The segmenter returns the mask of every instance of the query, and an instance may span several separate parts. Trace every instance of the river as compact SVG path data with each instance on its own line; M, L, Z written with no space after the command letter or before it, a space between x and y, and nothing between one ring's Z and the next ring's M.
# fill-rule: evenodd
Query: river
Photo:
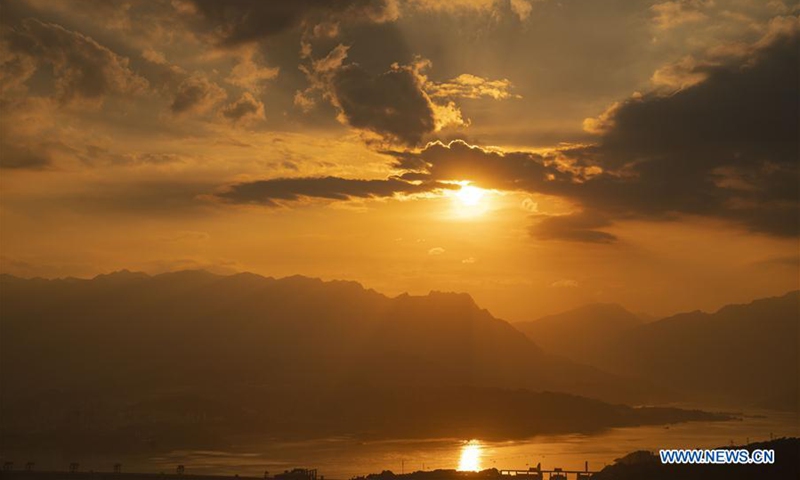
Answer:
M147 470L172 472L177 464L186 465L187 472L202 473L236 473L262 476L266 470L272 474L296 467L316 467L320 474L332 479L348 479L354 476L389 470L398 473L441 468L482 469L526 469L540 462L544 468L582 469L586 460L591 470L598 470L622 456L636 450L657 450L661 448L705 448L767 440L771 437L800 436L797 415L764 411L749 411L741 420L718 422L694 422L664 426L649 426L610 429L599 434L539 436L520 441L490 442L479 439L398 440L363 442L348 437L298 442L270 442L258 445L243 445L229 451L175 451L168 454L138 459Z
M115 462L122 462L125 471L173 473L177 465L185 465L186 474L231 474L263 476L265 471L273 475L295 467L315 468L328 479L343 479L388 470L398 473L441 468L471 470L492 468L505 469L526 469L541 462L543 468L583 469L586 460L591 470L596 470L635 450L657 450L661 448L705 448L767 440L784 436L799 436L798 415L765 411L750 411L739 420L714 422L694 422L664 426L649 426L610 429L600 433L587 435L576 434L533 437L520 441L490 442L478 438L462 439L361 441L347 437L295 442L266 441L237 445L223 451L180 450L157 455L137 455L118 458L90 455L68 458L53 456L37 459L37 469L62 470L72 461L79 461L82 470L110 471Z

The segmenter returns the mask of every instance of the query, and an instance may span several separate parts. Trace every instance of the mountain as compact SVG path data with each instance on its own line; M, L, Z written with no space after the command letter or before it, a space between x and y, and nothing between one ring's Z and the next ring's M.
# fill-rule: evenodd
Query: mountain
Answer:
M760 299L747 304L726 306L714 313L694 312L680 314L645 324L634 315L615 305L592 305L533 321L515 325L545 350L615 373L649 380L680 395L685 400L709 402L738 407L760 407L784 410L798 410L798 346L800 342L800 292L794 291L779 297Z
M800 372L798 349L800 342L800 292L794 291L778 297L760 299L747 304L726 306L714 313L694 312L680 314L638 327L625 333L607 345L603 361L595 363L619 373L627 373L650 379L658 379L662 383L701 399L731 404L760 406L788 410L798 410L797 394Z
M88 280L26 280L5 276L0 281L0 300L2 304L2 360L8 366L3 382L17 390L65 386L98 381L178 385L202 376L205 382L267 382L274 384L466 385L492 387L547 389L600 396L611 395L625 384L619 378L547 355L511 325L480 309L468 295L434 292L422 297L403 295L391 299L354 282L329 282L297 276L277 280L250 274L219 276L204 272L185 271L154 276L121 272Z
M591 364L608 343L616 339L621 333L643 324L640 317L615 304L596 303L587 305L558 314L546 316L533 321L515 323L514 326L547 352L562 355L578 362Z
M483 432L500 438L548 432L584 431L615 426L720 418L708 414L670 409L635 409L577 396L643 398L641 387L622 378L546 354L515 328L478 307L467 294L442 293L390 298L351 282L327 282L298 276L276 279L247 274L220 276L200 271L186 271L153 276L122 272L90 279L30 280L0 276L0 394L3 443L39 445L88 442L94 448L124 444L140 445L153 439L175 447L194 445L215 446L216 439L261 434L308 437L347 434L424 436Z

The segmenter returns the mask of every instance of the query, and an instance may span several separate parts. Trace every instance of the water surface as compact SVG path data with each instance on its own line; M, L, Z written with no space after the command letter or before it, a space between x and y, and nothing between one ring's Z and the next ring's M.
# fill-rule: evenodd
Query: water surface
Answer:
M540 462L544 468L583 469L586 460L591 470L596 470L635 450L657 450L661 448L707 448L767 440L784 436L800 436L797 415L762 411L750 411L741 420L713 422L692 422L667 426L654 426L617 428L590 435L581 434L540 436L518 441L490 442L480 439L459 439L362 441L346 437L294 442L265 440L232 446L224 451L179 450L161 454L144 454L110 458L106 456L89 455L67 458L56 456L36 459L37 470L64 470L71 461L80 461L81 470L110 471L114 463L121 462L125 471L159 472L173 473L177 465L185 465L187 474L231 474L263 476L265 471L273 475L295 467L315 468L328 479L343 479L389 470L398 473L441 468L448 469L526 469Z

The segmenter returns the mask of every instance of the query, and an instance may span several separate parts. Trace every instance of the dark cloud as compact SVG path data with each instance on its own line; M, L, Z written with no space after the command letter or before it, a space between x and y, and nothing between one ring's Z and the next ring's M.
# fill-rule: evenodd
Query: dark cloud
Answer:
M390 0L297 0L289 1L229 0L222 2L215 0L191 0L191 4L203 20L201 27L216 37L221 45L233 46L256 41L295 28L306 22L313 24L322 21L330 22L340 20L363 20L380 22L393 19L396 15L394 2Z
M206 111L226 97L226 91L216 84L208 80L205 76L199 74L195 74L186 78L178 85L176 93L170 106L171 111L176 114L180 114L188 112L202 112Z
M706 79L675 92L657 91L616 104L597 124L603 132L595 146L568 149L546 157L525 153L496 153L454 142L450 145L434 144L419 153L402 155L396 166L412 171L408 178L442 180L454 179L471 180L485 187L550 194L570 199L583 208L584 214L567 217L548 217L531 230L537 237L610 242L614 236L595 230L608 224L609 220L630 218L669 219L685 214L712 217L735 222L752 231L781 236L798 236L800 228L798 153L800 125L798 89L800 57L796 21L791 20L749 54L720 64L696 65Z
M798 96L800 53L796 18L779 25L749 53L718 64L697 64L705 80L668 92L661 90L634 97L613 107L595 123L602 133L594 146L569 148L543 155L526 152L501 152L471 146L461 141L432 143L420 151L396 153L395 167L403 172L397 179L380 183L380 196L406 191L412 181L428 185L432 182L468 180L481 187L553 195L572 201L581 212L565 216L539 216L530 233L538 238L607 243L617 240L615 236L602 230L616 220L631 219L671 220L685 214L729 220L750 230L778 236L800 235L800 178L798 170L799 127ZM323 185L362 185L340 179L326 178L309 191L310 185L290 182L271 185L292 200L297 194L337 199L349 197L341 186L315 196L312 190ZM371 115L380 116L381 107L376 99L374 109L366 108L360 127L376 129ZM362 72L351 73L354 84L368 83L367 91L374 87ZM381 131L393 133L394 127L383 127ZM360 88L343 89L356 95ZM361 98L371 99L374 91ZM359 121L347 118L354 126Z
M574 174L560 170L552 160L537 154L526 152L509 152L493 151L470 145L462 141L454 141L447 144L435 141L418 153L405 153L395 154L397 158L395 168L410 171L402 176L407 179L470 180L483 187L502 190L519 190L538 191L550 189L546 184L555 183L570 182Z
M19 146L9 142L4 138L0 138L0 168L5 169L39 169L44 168L50 165L51 159L48 152L40 148L36 148L29 146Z
M616 236L598 229L610 226L611 222L596 213L581 212L576 214L544 217L530 228L530 232L534 237L544 240L550 240L554 239L572 241L596 243L611 243L617 240Z
M791 236L800 234L798 222L800 119L798 90L800 57L797 22L794 18L787 28L749 56L722 64L697 66L692 73L703 73L705 80L675 92L656 92L629 100L615 107L607 117L604 132L596 146L566 152L584 164L601 166L606 172L567 192L584 203L617 215L668 216L674 213L714 216L735 221L754 231Z
M400 178L419 181L468 180L474 185L490 189L532 192L563 196L575 189L579 189L587 180L582 170L559 162L557 155L543 155L527 152L508 152L494 151L470 145L462 141L454 141L448 144L433 142L420 152L395 154L397 159L394 167L407 171ZM555 239L599 243L610 243L616 240L615 236L598 229L610 226L611 222L598 212L587 209L580 213L559 216L539 215L534 216L536 222L530 229L531 235L543 240Z
M221 110L221 114L226 118L234 122L262 119L264 118L264 105L251 94L246 91L239 99L226 106Z
M418 76L411 67L397 67L377 76L372 76L357 64L349 64L337 70L331 77L330 87L334 100L346 122L353 127L374 132L404 144L415 145L421 141L424 135L434 131L436 125L432 106L429 99L422 89Z
M81 99L99 102L108 94L133 94L145 92L149 85L147 81L130 70L128 59L120 56L83 34L68 30L58 25L29 18L12 25L4 25L2 32L2 74L3 83L15 83L7 77L17 75L17 82L24 82L34 73L34 67L46 66L50 68L56 98L65 103Z
M388 144L417 146L428 136L448 125L465 125L460 111L453 102L442 104L434 103L426 91L427 78L423 72L431 63L417 56L409 65L392 64L388 70L376 75L371 73L359 63L347 63L350 47L340 44L323 57L301 67L312 85L296 95L295 104L307 111L315 104L314 95L319 93L339 111L338 119L352 127L372 134Z
M306 177L302 178L281 178L242 183L233 185L217 196L226 202L242 204L257 204L277 207L281 201L296 201L305 198L316 198L334 200L349 200L353 198L378 198L391 197L397 194L416 194L455 188L453 185L436 182L429 182L418 184L407 182L398 178L393 178L376 180L348 179L333 177Z

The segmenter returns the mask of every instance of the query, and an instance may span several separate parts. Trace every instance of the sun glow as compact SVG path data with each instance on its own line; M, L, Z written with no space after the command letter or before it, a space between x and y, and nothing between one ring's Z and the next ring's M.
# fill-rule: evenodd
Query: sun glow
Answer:
M487 207L487 195L488 191L465 183L461 185L460 189L451 192L454 203L455 212L460 216L466 216L470 217L480 215L486 211Z
M460 459L458 467L458 471L480 471L481 465L482 448L479 442L473 440L466 443L462 446L461 451Z
M465 206L471 207L475 207L480 204L486 193L486 191L480 188L469 185L463 185L455 194L456 198Z

